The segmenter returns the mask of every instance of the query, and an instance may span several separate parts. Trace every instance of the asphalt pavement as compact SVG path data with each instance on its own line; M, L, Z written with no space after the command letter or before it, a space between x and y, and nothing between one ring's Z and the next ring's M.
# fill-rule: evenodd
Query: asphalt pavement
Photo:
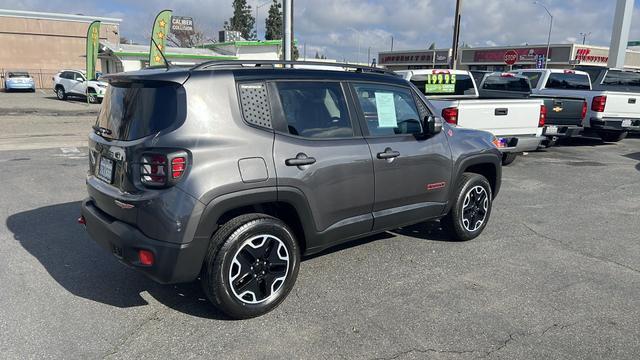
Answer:
M260 318L232 322L211 308L197 283L162 286L125 267L93 243L76 220L85 191L84 181L88 160L82 137L87 135L99 107L81 102L61 102L49 98L53 93L0 94L0 352L2 359L78 359L213 358L390 359L640 359L640 136L613 145L585 138L518 158L514 164L503 169L503 187L496 201L489 225L479 238L466 242L453 242L431 222L373 236L304 260L294 290L278 309Z

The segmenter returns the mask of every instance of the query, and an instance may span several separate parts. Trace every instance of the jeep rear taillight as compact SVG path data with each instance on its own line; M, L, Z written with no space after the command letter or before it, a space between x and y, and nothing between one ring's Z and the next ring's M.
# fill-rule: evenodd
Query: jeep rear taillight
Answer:
M458 113L458 108L454 107L450 107L442 110L442 116L445 121L450 124L457 125L458 121L458 117L459 111Z
M140 180L145 186L152 187L164 187L174 185L183 176L187 169L188 164L187 155L183 152L177 153L146 153L142 155L140 163Z
M585 100L583 103L581 115L581 119L584 119L586 116L588 109L587 103Z
M539 118L538 127L544 127L546 121L547 113L547 109L545 105L541 105L540 110Z
M595 112L604 112L606 104L607 98L606 96L595 96L592 101L591 110Z

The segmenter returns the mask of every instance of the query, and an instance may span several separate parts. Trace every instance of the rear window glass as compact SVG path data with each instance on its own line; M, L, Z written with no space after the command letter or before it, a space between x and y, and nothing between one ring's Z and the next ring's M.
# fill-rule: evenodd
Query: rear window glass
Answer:
M420 91L427 96L468 95L475 95L475 90L471 76L459 74L427 74L423 75L413 75L410 80Z
M567 73L551 73L547 82L546 88L555 89L587 90L590 90L590 83L588 75L583 74Z
M494 75L485 77L482 87L483 90L494 90L507 91L529 93L531 89L527 78L512 76L505 76Z
M10 72L9 74L8 72L8 77L11 78L26 78L30 77L28 73L24 72Z
M177 84L159 83L145 83L112 84L108 87L96 125L111 130L110 134L103 133L106 138L122 140L132 140L141 138L161 131L184 119L184 113L186 99L183 88Z
M537 87L540 79L542 75L542 72L522 72L521 74L529 79L532 88L533 88Z
M640 87L640 73L620 71L618 70L610 70L604 78L602 82L603 85Z

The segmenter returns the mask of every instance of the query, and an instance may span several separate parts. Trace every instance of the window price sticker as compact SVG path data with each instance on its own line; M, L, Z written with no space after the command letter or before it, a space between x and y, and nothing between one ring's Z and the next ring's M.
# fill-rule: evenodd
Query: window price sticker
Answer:
M442 94L455 93L456 75L447 73L436 73L434 74L428 74L426 77L425 93L434 94Z

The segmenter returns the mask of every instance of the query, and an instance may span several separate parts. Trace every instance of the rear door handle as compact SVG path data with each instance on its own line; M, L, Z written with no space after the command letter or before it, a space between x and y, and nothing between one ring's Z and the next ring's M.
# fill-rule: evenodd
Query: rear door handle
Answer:
M504 116L508 114L508 109L506 108L496 108L495 111L495 115L498 116Z
M388 148L383 152L381 152L377 154L377 158L380 159L390 159L395 158L400 156L400 152L396 151L391 150L393 149Z
M316 161L316 159L312 157L308 157L307 155L303 153L299 153L295 158L286 159L284 163L288 166L299 166L297 167L314 164Z

